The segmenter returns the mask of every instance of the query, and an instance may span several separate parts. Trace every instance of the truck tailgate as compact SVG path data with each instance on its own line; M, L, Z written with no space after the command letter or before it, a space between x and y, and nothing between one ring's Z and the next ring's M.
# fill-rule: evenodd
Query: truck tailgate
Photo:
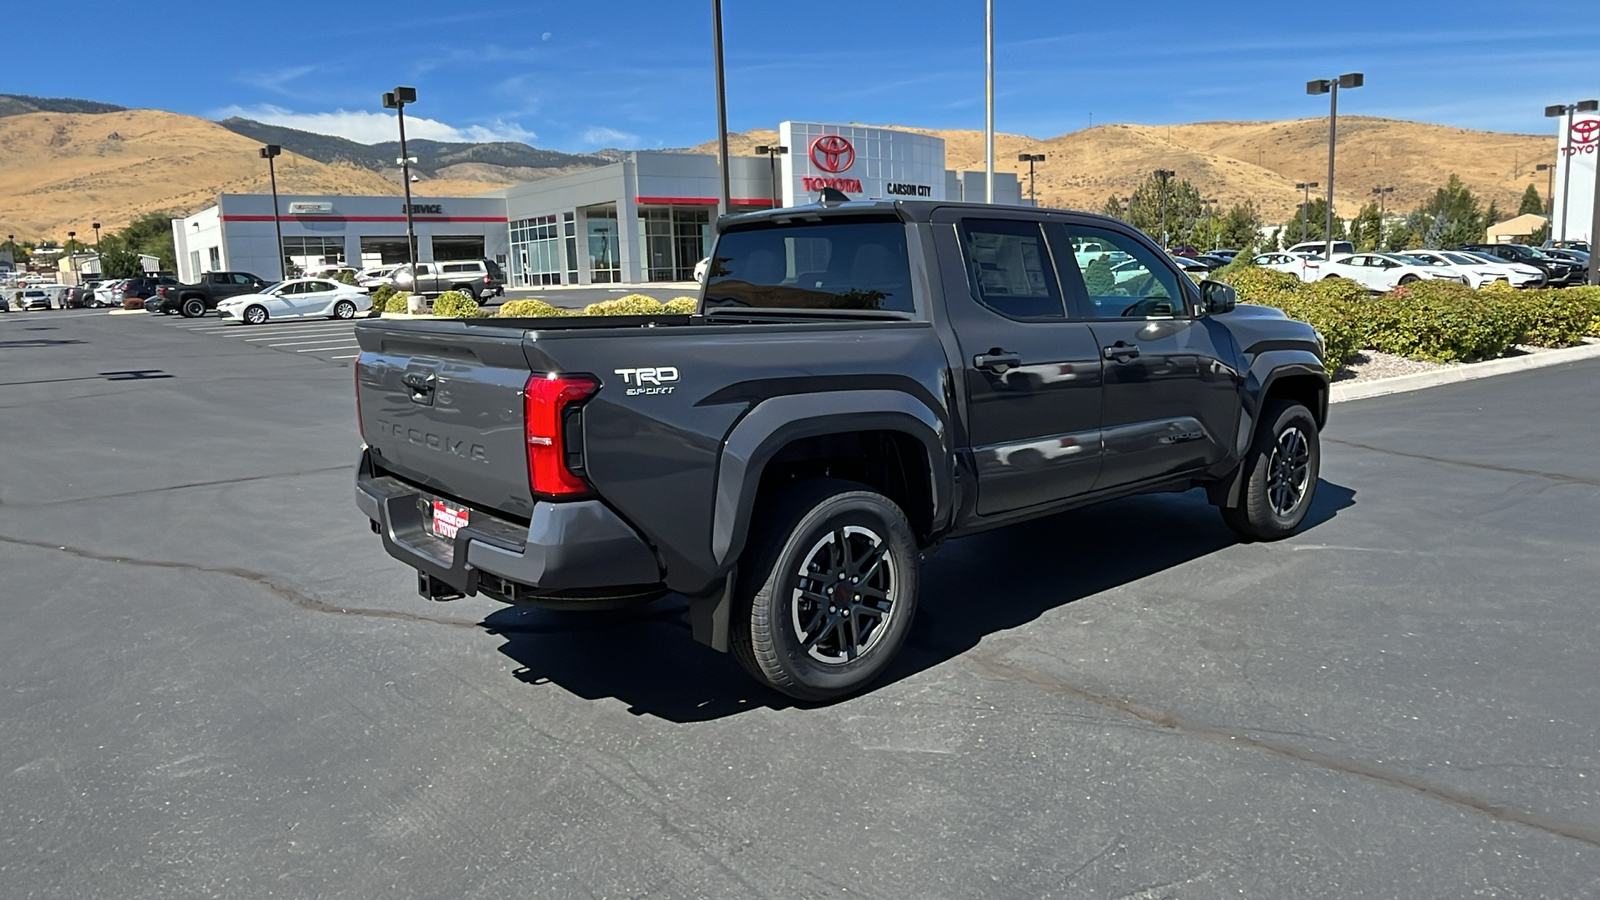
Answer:
M529 374L520 330L483 328L464 332L459 323L427 320L395 323L362 322L354 330L362 350L355 371L362 435L381 465L401 477L443 495L525 519L532 515L534 505L528 479L522 396Z

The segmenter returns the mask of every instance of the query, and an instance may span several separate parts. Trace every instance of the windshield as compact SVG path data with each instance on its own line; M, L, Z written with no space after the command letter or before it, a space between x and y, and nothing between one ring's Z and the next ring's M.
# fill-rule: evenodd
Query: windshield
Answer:
M1425 255L1403 254L1393 254L1392 258L1414 265L1433 266L1445 266L1449 264L1445 261L1435 257Z
M287 282L276 282L265 286L258 291L258 293L265 294L269 294L274 292Z
M904 224L896 220L852 220L835 224L803 224L730 231L722 236L707 270L705 307L788 309L913 311L913 301Z
M1474 259L1470 255L1463 253L1445 253L1441 254L1452 263L1460 265L1478 265L1482 263L1483 259Z

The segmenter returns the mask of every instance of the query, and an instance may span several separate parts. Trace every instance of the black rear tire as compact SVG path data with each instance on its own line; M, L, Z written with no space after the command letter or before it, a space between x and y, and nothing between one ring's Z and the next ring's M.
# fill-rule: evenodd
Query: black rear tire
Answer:
M1242 463L1244 480L1236 505L1221 507L1222 517L1228 526L1245 538L1264 541L1278 540L1290 535L1300 526L1313 502L1320 469L1320 441L1316 420L1305 406L1294 401L1276 400L1268 403L1263 410L1251 447Z
M197 297L185 298L181 303L180 310L181 315L186 318L196 318L203 317L206 311L206 306L203 300Z
M909 522L895 503L864 485L832 479L811 479L794 484L757 509L750 540L741 560L730 626L731 652L750 675L781 692L805 701L829 701L859 691L885 672L909 633L917 602L920 556Z

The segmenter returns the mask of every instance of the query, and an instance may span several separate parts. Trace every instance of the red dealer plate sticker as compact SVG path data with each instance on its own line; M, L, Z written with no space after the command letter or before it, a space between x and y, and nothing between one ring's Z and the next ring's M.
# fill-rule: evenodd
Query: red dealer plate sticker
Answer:
M469 523L469 510L463 508L452 506L440 500L432 500L432 528L435 534L446 539L454 539L459 529Z

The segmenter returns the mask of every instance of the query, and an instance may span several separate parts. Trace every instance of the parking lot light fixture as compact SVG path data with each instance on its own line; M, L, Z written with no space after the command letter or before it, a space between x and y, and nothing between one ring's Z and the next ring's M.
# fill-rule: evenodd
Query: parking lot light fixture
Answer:
M417 100L416 88L397 86L393 91L384 93L382 99L384 108L397 110L404 197L408 258L414 280L416 269L416 242L412 209L410 164L413 160L407 152L404 119L404 106Z
M789 147L781 145L758 145L755 149L756 154L763 154L768 156L773 188L773 198L772 207L777 208L781 206L781 195L776 168L776 157L789 153Z
M1315 182L1302 182L1295 185L1296 189L1302 189L1304 193L1304 199L1300 211L1300 216L1302 227L1302 236L1301 243L1305 243L1308 239L1308 224L1307 219L1309 203L1309 190L1320 185Z
M1353 89L1364 86L1364 73L1346 73L1332 79L1320 79L1307 82L1307 95L1330 94L1328 167L1326 233L1325 237L1326 247L1325 258L1331 259L1333 242L1335 163L1337 120L1337 97L1339 88Z
M1037 207L1034 184L1035 172L1035 164L1045 160L1045 154L1020 153L1017 157L1019 161L1027 162L1029 165L1029 199L1032 204Z
M1393 193L1395 189L1393 186L1375 186L1370 193L1377 196L1380 208L1375 244L1375 249L1382 251L1382 240L1383 222L1386 208L1385 199L1387 195Z
M1571 141L1572 136L1573 116L1574 112L1593 112L1600 108L1600 101L1592 100L1585 100L1570 104L1559 104L1547 106L1544 111L1545 117L1558 118L1566 116L1558 153L1558 159L1564 157L1567 162L1563 174L1562 205L1562 214L1558 240L1566 241L1566 221L1569 217L1569 195L1571 164L1574 153ZM1554 208L1552 196L1551 212L1553 218Z
M1550 164L1537 164L1535 167L1536 171L1544 171L1548 172L1547 179L1547 192L1545 198L1545 206L1550 217L1553 217L1554 198L1553 185L1554 172L1557 166Z
M279 281L283 280L287 277L284 257L278 195L276 185L274 159L281 154L281 146L268 144L260 148L259 155L268 161L273 209L273 219L275 228L278 264L280 268Z

